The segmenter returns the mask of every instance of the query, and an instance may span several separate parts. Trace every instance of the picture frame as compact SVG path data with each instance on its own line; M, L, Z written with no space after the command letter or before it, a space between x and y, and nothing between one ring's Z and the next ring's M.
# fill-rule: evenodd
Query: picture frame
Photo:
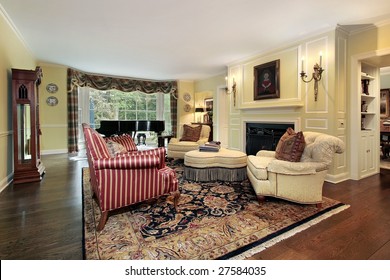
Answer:
M390 104L390 89L381 89L380 92L380 117L382 118L386 118L390 116L390 108L389 110Z
M213 109L213 98L207 98L205 99L204 100L204 105L205 111L212 111Z
M254 67L254 100L258 100L276 98L280 98L280 60L276 60L264 64L258 65Z
M208 98L204 99L204 106L206 113L203 117L203 121L206 123L212 123L213 121L213 98Z

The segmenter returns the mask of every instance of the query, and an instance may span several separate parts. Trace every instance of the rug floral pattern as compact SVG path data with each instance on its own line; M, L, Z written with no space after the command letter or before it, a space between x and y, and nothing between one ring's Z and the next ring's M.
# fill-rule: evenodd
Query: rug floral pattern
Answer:
M100 216L100 211L94 199L91 198L88 169L83 168L85 259L94 259L173 260L182 259L213 259L233 257L262 243L270 238L290 229L306 220L319 215L331 209L343 206L339 202L324 197L323 206L320 210L311 205L300 205L276 199L271 199L259 205L249 181L232 183L224 182L199 183L187 181L182 178L182 164L174 164L179 179L181 195L179 202L179 213L173 208L173 196L165 196L119 210L111 214L103 230L99 232L94 231Z

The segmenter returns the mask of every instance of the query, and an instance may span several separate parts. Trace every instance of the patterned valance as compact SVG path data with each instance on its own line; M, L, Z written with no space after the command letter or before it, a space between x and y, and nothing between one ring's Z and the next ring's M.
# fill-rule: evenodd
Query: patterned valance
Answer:
M100 90L105 90L116 89L125 92L129 92L138 91L146 93L163 93L167 94L169 93L176 97L177 87L177 81L163 81L141 80L134 79L128 78L123 78L104 76L90 74L76 70L72 69L68 69L68 79L70 79L67 84L71 87L67 90L70 91L76 86L83 87L88 86Z

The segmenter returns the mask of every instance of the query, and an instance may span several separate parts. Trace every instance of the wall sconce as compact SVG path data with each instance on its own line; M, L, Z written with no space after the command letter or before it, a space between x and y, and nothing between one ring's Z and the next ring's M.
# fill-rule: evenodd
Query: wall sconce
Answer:
M322 54L320 54L320 64L316 63L315 62L314 68L313 66L314 71L310 80L305 79L307 78L307 77L306 73L303 71L304 67L304 58L302 58L302 70L300 74L300 76L303 82L308 83L312 81L314 78L314 87L315 101L317 101L318 91L318 83L321 79L322 77L322 73L324 70L322 67Z
M229 78L225 77L226 82L225 93L227 94L231 94L232 92L233 96L233 105L235 108L236 104L236 83L234 78L233 76L232 83L232 87L231 91L229 91L228 86L227 79Z
M230 93L236 94L236 83L234 77L233 79L233 83L231 91L229 91L227 80L228 80L228 77L225 77L226 82L225 93L228 94L232 94Z

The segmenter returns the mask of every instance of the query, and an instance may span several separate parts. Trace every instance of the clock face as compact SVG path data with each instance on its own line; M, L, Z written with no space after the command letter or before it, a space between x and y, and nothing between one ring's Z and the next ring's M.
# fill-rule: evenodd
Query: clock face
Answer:
M191 108L192 107L188 104L187 103L184 107L184 111L186 112L190 112Z
M183 96L183 99L187 102L189 102L191 99L191 95L189 93L185 93Z

